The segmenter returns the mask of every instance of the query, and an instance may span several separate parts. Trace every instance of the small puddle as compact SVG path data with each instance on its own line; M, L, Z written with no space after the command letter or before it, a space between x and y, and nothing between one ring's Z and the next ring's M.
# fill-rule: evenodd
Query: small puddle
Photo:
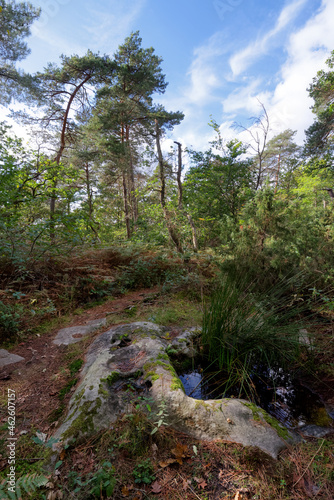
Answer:
M311 425L326 427L333 425L333 420L326 410L324 405L319 397L287 374L286 375L281 368L276 370L263 370L261 376L252 376L252 384L254 384L256 404L264 409L278 420L286 427L290 429ZM219 399L225 397L240 397L245 399L249 399L245 393L240 394L238 388L232 387L226 390L226 386L222 385L221 379L215 374L203 373L199 370L194 369L179 376L183 384L187 395L196 399L208 400L209 399Z

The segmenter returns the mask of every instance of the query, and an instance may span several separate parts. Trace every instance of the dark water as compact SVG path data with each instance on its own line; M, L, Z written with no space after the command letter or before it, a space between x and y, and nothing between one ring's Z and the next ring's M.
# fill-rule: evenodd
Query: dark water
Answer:
M279 368L276 370L263 370L260 376L252 376L251 380L252 390L252 396L236 387L227 388L223 384L221 378L214 374L202 373L198 370L190 371L179 376L184 386L187 395L196 399L219 399L225 397L239 397L247 399L252 399L256 404L264 409L288 428L297 428L308 425L314 425L327 427L333 424L333 420L328 414L322 402L318 396L302 385L296 380Z

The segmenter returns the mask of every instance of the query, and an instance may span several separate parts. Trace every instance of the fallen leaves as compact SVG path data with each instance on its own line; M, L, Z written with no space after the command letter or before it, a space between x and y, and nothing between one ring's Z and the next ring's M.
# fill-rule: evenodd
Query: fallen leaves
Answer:
M157 481L156 480L153 484L152 482L151 488L151 492L155 494L156 494L160 493L162 488L161 484Z
M171 453L175 456L175 460L181 465L183 464L183 460L182 459L190 456L189 452L188 447L187 445L182 445L181 443L177 442L176 447L171 450Z
M205 488L207 485L206 481L202 478L193 477L193 480L198 483L199 488L205 489Z
M125 497L129 497L130 495L131 490L133 489L133 485L129 485L129 486L124 485L121 489L122 496Z
M159 463L159 465L161 468L165 468L172 464L177 462L177 460L172 458L170 458L164 461L160 461Z

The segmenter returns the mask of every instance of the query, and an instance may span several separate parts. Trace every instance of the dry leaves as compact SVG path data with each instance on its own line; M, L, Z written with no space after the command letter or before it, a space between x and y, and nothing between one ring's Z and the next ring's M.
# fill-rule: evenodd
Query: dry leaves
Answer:
M155 482L151 484L151 492L155 494L157 494L161 492L161 488L162 488L159 482L157 481L155 481Z
M124 497L128 497L130 496L130 492L133 488L133 486L132 485L128 486L124 485L121 490L122 496Z
M199 487L200 488L205 489L205 488L207 485L206 481L202 478L193 477L194 481L196 481Z
M181 443L177 443L175 448L172 449L171 452L175 457L176 461L181 465L183 464L183 460L182 459L190 456L189 452L188 447L187 445L182 445Z

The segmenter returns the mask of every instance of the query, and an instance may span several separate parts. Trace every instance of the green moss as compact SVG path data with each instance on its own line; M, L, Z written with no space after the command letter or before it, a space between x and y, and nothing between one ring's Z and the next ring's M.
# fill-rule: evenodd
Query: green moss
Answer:
M285 440L291 439L291 435L287 429L278 422L275 418L271 416L264 410L251 403L242 403L252 411L254 420L260 422L264 419L269 425L275 429L279 437ZM264 418L261 418L261 414L262 416Z
M105 398L109 397L109 392L106 390L102 388L102 384L101 383L98 390L98 394L104 397Z
M94 387L92 384L89 388L89 390L92 390Z
M203 407L206 411L210 411L206 404L204 400L196 400L195 405L195 409L197 409L201 407Z
M175 371L173 367L168 363L162 362L164 361L156 361L155 364L159 366L160 366L166 370L172 373L173 374L175 374Z
M311 415L313 423L318 426L325 427L330 426L333 420L331 418L328 414L325 408L324 407L322 408L318 408L313 410Z
M184 387L181 381L178 377L173 377L173 379L171 383L171 390L176 390L181 389L184 393L185 391Z
M78 402L83 396L85 391L84 387L82 390L81 388L81 391L75 396L74 401Z
M145 372L148 371L152 370L155 366L155 363L153 362L148 362L143 365L143 369Z
M63 434L62 439L77 438L81 434L86 434L90 433L94 431L94 426L93 419L102 404L101 400L102 399L98 398L94 401L87 401L82 405L80 409L80 413L77 418L73 421L71 425ZM89 408L95 403L95 406L91 409Z
M121 377L120 373L116 371L114 371L110 373L106 378L102 378L101 381L102 382L106 382L108 386L110 386L112 385L120 379Z
M63 401L66 395L67 394L68 394L73 386L77 383L78 379L76 378L71 380L70 380L66 386L62 389L60 391L58 396L61 402L62 401Z
M169 361L169 358L167 354L165 353L159 353L158 357L156 358L159 359L163 359Z
M82 359L78 359L74 361L69 365L69 368L72 376L80 370L83 364L83 360Z
M151 380L152 381L157 380L162 377L160 375L155 373L154 371L150 371L146 373L144 378L146 379L150 378Z

